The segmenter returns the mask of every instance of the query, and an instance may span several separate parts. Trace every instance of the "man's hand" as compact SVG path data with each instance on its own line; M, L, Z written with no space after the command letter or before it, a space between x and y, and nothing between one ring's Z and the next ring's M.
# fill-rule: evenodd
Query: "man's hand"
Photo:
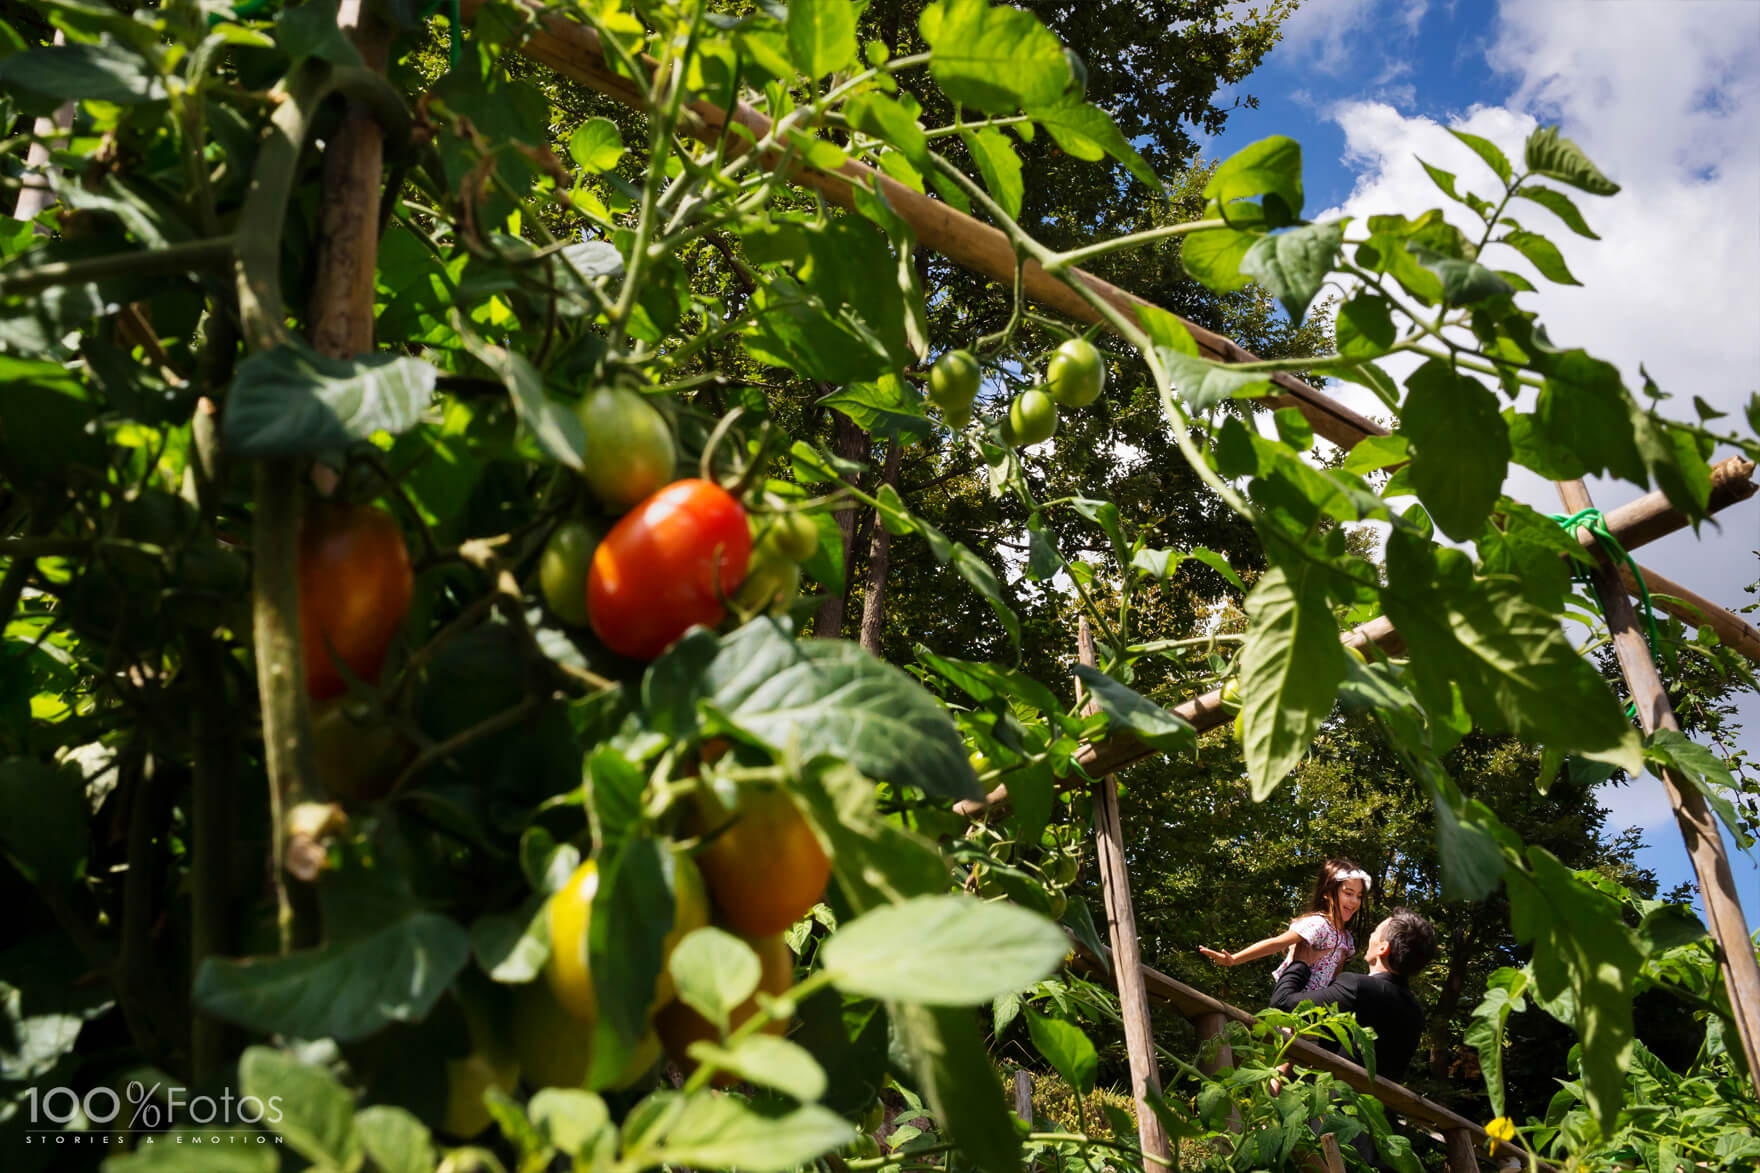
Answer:
M1322 955L1322 950L1310 944L1305 940L1299 940L1293 948L1293 961L1300 962L1312 966Z

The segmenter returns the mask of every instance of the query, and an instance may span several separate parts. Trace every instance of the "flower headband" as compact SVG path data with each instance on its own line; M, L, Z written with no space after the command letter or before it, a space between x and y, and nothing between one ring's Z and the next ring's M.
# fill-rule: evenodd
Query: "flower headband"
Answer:
M1358 879L1362 881L1366 892L1372 887L1372 879L1370 875L1362 870L1349 870L1338 873L1336 879L1338 883L1353 879Z

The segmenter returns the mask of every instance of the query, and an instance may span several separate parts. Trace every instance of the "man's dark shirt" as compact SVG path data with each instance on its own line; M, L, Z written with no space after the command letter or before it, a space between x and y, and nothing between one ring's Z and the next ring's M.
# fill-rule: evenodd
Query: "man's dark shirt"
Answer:
M1376 1031L1376 1073L1396 1082L1401 1082L1419 1040L1425 1018L1424 1009L1411 992L1405 977L1391 973L1364 974L1340 973L1329 987L1314 991L1303 990L1309 978L1309 966L1297 961L1286 968L1275 988L1271 1003L1275 1008L1291 1012L1304 1002L1355 1012L1359 1023Z

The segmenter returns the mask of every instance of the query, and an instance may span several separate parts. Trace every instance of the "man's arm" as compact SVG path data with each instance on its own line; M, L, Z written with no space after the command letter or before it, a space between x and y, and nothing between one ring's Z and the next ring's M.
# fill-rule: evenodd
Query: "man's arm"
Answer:
M1295 962L1285 969L1274 990L1271 1005L1279 1010L1292 1011L1305 1002L1320 1006L1335 1006L1343 1010L1354 1010L1356 1006L1356 992L1353 983L1338 981L1320 990L1309 991L1302 988L1309 979L1309 967L1301 962Z

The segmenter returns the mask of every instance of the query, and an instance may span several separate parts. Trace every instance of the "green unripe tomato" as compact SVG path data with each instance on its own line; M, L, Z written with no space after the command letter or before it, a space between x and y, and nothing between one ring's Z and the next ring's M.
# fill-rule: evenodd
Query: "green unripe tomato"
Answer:
M955 411L969 409L980 386L981 376L979 365L971 354L964 350L950 350L938 358L931 368L929 375L929 398L951 418Z
M1048 905L1047 914L1054 920L1060 920L1067 909L1068 901L1067 895L1061 891L1053 891L1048 894Z
M862 1132L871 1134L883 1127L886 1121L886 1108L883 1102L877 1101L867 1109L863 1113L858 1122L859 1127Z
M1348 656L1355 660L1358 664L1367 665L1368 661L1363 651L1356 646L1347 644L1343 647Z
M760 542L771 547L788 560L797 563L809 559L818 551L820 543L819 529L812 518L803 513L792 511L774 515L760 537Z
M1244 709L1234 718L1233 729L1234 735L1236 740L1244 745L1245 725L1245 718Z
M1007 438L1014 447L1026 447L1045 441L1055 433L1057 422L1056 406L1049 395L1037 389L1031 389L1018 396L1010 405L1007 420Z
M1079 874L1079 861L1071 855L1060 855L1051 861L1046 869L1048 880L1059 886L1066 886L1074 882Z
M589 621L586 594L587 575L600 537L592 528L580 521L568 521L557 527L546 545L540 561L539 582L546 602L552 612L566 624L585 627Z
M877 1159L882 1155L879 1144L873 1136L864 1132L843 1148L845 1154L853 1159Z
M643 395L629 390L602 388L589 392L575 408L585 431L583 474L595 496L612 509L625 510L641 502L675 479L676 447L665 418Z
M1103 391L1105 372L1103 362L1097 349L1087 339L1070 339L1061 344L1048 363L1046 379L1050 396L1059 404L1070 407L1083 407L1093 402Z
M1242 703L1238 685L1238 679L1230 677L1223 685L1220 691L1220 703L1225 710L1238 713L1241 709Z

